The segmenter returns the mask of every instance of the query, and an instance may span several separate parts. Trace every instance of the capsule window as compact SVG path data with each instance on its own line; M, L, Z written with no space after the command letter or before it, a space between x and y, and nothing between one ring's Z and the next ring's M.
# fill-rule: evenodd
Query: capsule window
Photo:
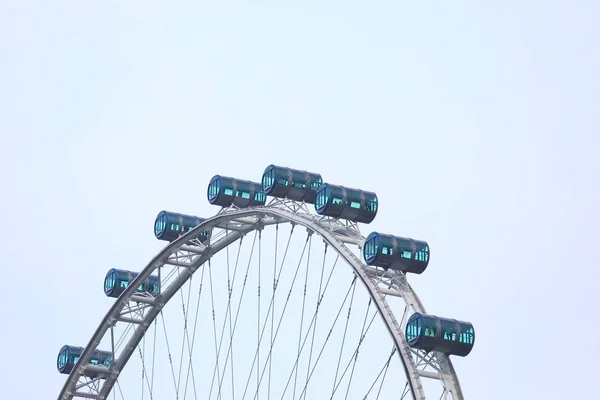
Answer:
M365 258L368 259L376 255L378 248L376 244L376 236L374 236L365 243Z
M114 287L115 283L115 277L116 273L114 270L106 277L105 282L105 292L108 292Z
M330 187L327 187L317 192L316 205L319 208L323 207L328 204L329 197L330 193Z
M408 325L406 334L407 338L408 342L409 341L420 336L421 332L421 326L418 319L411 321Z
M265 201L265 197L266 197L265 193L261 191L257 192L256 192L254 196L254 200L261 202ZM207 232L206 233L207 235Z
M224 194L226 195L230 195L229 196L233 195L233 190L229 188L227 188L224 190Z
M332 205L333 204L341 205L343 202L342 198L337 197L333 197L332 201Z
M273 185L275 181L275 168L269 168L269 170L263 175L263 179L262 183L264 190L266 190L270 189Z
M127 288L128 286L128 281L124 280L121 280L119 283L119 287L122 288Z
M435 328L429 327L430 328L425 328L425 333L424 331L425 336L434 337L436 336Z
M373 194L365 194L365 206L366 210L372 212L376 212L378 204L377 203L377 197Z
M421 261L424 262L428 262L429 254L429 249L427 245L419 244L421 243L417 242L417 247L415 255L415 260Z
M58 363L58 368L60 369L67 365L68 361L68 349L65 349L60 353Z
M165 230L166 226L166 218L167 218L166 214L163 214L156 220L155 225L155 233L156 235L160 235Z
M149 285L149 293L154 294L152 295L157 295L158 293L158 283L154 283Z
M250 194L249 192L241 191L237 191L236 196L239 197L246 199L248 199L250 198Z
M311 183L311 186L310 186L312 190L316 191L322 183L322 179L317 179L316 181Z
M209 188L209 196L211 199L217 197L219 193L219 183L218 179L216 179L210 183Z
M358 209L360 208L360 202L352 201L350 203L350 207Z
M292 185L294 187L304 189L306 188L306 184L303 182L293 182Z
M288 186L288 180L286 179L280 179L282 178L278 179L278 184L282 185L283 186Z
M460 334L460 342L462 343L469 344L473 344L474 340L474 335L473 328L470 328L470 329Z
M444 329L443 331L443 335L442 336L444 340L451 341L456 341L456 332L452 330L448 329Z

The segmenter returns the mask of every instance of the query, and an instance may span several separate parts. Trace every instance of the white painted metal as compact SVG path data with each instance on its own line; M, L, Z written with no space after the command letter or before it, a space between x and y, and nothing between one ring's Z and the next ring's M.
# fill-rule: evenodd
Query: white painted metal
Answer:
M413 400L425 400L425 392L420 380L420 376L443 380L446 398L463 400L460 385L450 360L442 354L427 355L408 346L401 327L385 299L386 294L403 297L407 306L401 323L405 322L409 310L425 313L421 302L402 274L366 266L344 243L362 246L364 239L355 224L344 224L337 220L307 213L306 205L287 201L275 200L268 205L246 209L224 209L189 232L166 246L143 270L115 302L90 340L76 365L67 379L58 399L69 400L78 397L106 400L116 380L150 325L165 305L192 275L200 267L213 255L250 232L268 225L286 222L303 226L322 237L352 268L363 284L374 302L400 355ZM116 321L134 324L133 333L118 355L110 368L102 370L102 379L90 381L85 375L85 371L98 367L87 364L89 359L102 340L109 332ZM140 296L135 290L155 271L165 264L181 266L180 273L156 298ZM212 237L210 245L206 246L199 243L197 239L203 231L216 228L227 229L227 233ZM434 371L425 371L422 367L428 367ZM134 309L131 303L138 304Z

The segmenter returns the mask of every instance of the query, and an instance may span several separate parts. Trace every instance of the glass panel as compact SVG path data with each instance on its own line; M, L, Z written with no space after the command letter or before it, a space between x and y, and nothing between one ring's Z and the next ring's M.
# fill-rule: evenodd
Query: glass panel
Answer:
M407 327L406 337L408 341L420 337L422 329L420 323L421 319L419 318L410 322Z
M59 358L58 367L59 369L65 367L63 366L67 365L68 359L68 350L63 350L60 354Z
M117 272L113 271L105 278L105 292L109 292L114 286L115 282L115 277L116 273Z
M213 199L218 196L219 192L219 180L217 179L213 181L212 181L209 186L209 195L210 199Z
M292 186L298 188L305 189L306 187L306 178L307 178L305 173L300 171L296 171L292 170Z
M263 176L262 186L263 184L263 190L267 190L271 188L273 185L275 181L275 167L270 167Z
M164 230L166 226L166 222L167 216L166 214L163 214L156 220L155 225L155 233L156 235L160 235Z
M331 191L330 186L327 186L322 188L317 192L317 196L316 201L317 208L321 208L327 205L329 196Z
M429 256L429 250L428 245L424 242L416 242L416 247L415 260L426 262L428 262Z
M311 182L311 189L315 191L317 190L322 183L322 178L319 178Z
M236 197L240 197L245 199L249 199L250 198L250 194L249 192L241 191L237 191L236 193Z
M106 358L103 362L103 365L107 367L111 367L110 366L112 363L112 355L111 355L107 357Z
M408 259L412 259L412 248L410 240L403 238L396 238L397 245L398 251L401 257L404 258Z
M224 190L224 194L227 195L231 196L232 194L233 196L233 190L229 188L228 188Z
M377 199L375 195L371 193L365 193L365 208L367 211L376 212L377 210Z
M473 344L474 340L474 331L472 327L468 328L466 324L462 323L461 324L461 330L465 330L461 332L459 341L462 343L469 344Z
M457 328L458 328L457 324L453 321L452 320L440 319L441 325L441 336L443 340L450 341L456 341L457 339Z
M370 258L375 256L377 252L378 249L376 243L377 236L374 236L365 243L365 258L369 259Z
M255 192L254 200L262 202L265 201L266 196L264 192L260 191L256 193Z

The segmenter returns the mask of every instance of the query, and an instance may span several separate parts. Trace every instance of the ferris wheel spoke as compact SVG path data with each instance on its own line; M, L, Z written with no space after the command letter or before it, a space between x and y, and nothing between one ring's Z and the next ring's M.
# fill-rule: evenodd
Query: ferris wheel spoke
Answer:
M284 397L292 377L297 369L298 369L299 361L309 336L313 329L313 343L314 341L314 332L313 327L317 326L315 324L317 317L318 311L321 304L335 268L339 259L339 255L337 256L324 288L321 292L322 285L322 281L327 249L327 244L324 251L323 264L321 276L321 282L319 286L318 298L315 312L312 318L297 355L296 360L288 378L287 382L282 395L281 400ZM310 371L310 356L309 358L307 376L308 380L308 375ZM303 396L300 394L299 398Z
M351 310L355 292L356 286L354 284L352 296L346 320L344 330L342 341L340 347L340 351L336 368L336 371L333 382L332 395L335 390L335 388L338 376L340 366L344 347L346 339L346 336L350 319Z
M270 356L273 346L274 342L273 335L274 321L275 309L275 305L273 305L273 311L271 314L270 340L270 351L268 361L269 361L268 374L268 383L267 400L270 400L271 388L272 363L272 359ZM276 227L274 253L273 276L273 292L272 296L274 299L277 285L276 273L277 271L277 256L278 248L279 228L279 224L277 224Z
M152 367L151 380L149 394L150 392L150 399L153 400L154 376L155 378L155 362L156 354L157 332L157 327L158 321L156 318L154 322L153 336L153 340L152 361Z
M178 392L181 387L181 379L183 370L184 354L186 346L191 360L191 352L189 335L188 328L188 316L191 297L192 289L193 276L191 276L188 282L188 289L187 300L188 301L184 302L184 289L180 290L182 304L183 324L183 337L180 355L180 360L178 377L177 382ZM193 381L194 379L194 375L193 366L190 362L188 369L191 373Z
M299 359L301 349L301 345L303 329L303 324L305 309L307 289L308 280L308 276L312 243L312 235L310 235L309 240L309 247L306 268L303 295L301 316L300 323L298 339L298 347L297 349L298 357ZM294 375L294 380L293 395L292 399L295 400L298 370L296 362L296 364L293 371Z
M326 259L327 255L328 245L325 245L323 257L323 261L321 271L319 286L318 294L315 313L313 319L314 323L309 355L307 366L307 370L306 381L308 384L310 370L310 366L312 358L314 344L318 315L319 308L321 303L323 278L324 274ZM302 394L300 394L299 398L302 398ZM332 271L333 274L333 268ZM310 332L310 326L309 329ZM306 400L306 394L305 397Z
M310 241L310 236L308 236L294 275L288 294L281 313L278 322L276 330L269 349L268 355L261 373L260 375L259 386L262 381L265 371L268 365L270 365L272 358L274 344L276 340L290 299L298 274L307 245L309 245ZM255 394L255 398L258 398L258 388ZM274 311L270 314L274 316ZM270 387L270 381L269 383L269 389ZM259 369L257 367L257 372Z
M122 400L125 400L119 381L117 379L116 384L117 388ZM114 394L115 400L116 398L116 391Z
M391 356L390 357L390 358L386 364L385 370L382 378L380 383L376 398L376 400L378 400L381 394L382 389L389 370L390 361L391 361L393 355L396 351L397 350L395 346Z
M142 340L142 346L138 345L138 352L141 359L142 367L141 375L142 381L142 387L141 396L143 400L143 398L145 390L145 385L147 385L149 391L150 389L150 383L148 379L148 375L146 371L145 360L144 353L145 355L145 340Z
M352 292L352 300L354 296L354 290L356 282L357 277L358 276L354 275L352 281L348 290L332 324L332 325L328 332L314 365L313 365L309 375L308 375L306 383L300 396L304 395L306 397L308 385L313 374L322 355L326 345L328 342L335 327L350 293ZM349 313L351 309L351 304L350 306ZM310 369L310 363L309 366Z
M275 292L274 292L270 302L269 307L267 311L267 315L263 324L262 325L262 330L260 331L259 342L255 354L242 399L244 399L247 392L252 373L254 369L255 365L257 365L257 376L260 369L260 367L258 355L260 351L260 345L266 326L267 326L269 314L272 312L273 306L275 299ZM299 268L302 263L306 249L310 239L310 235L308 235L304 244L300 257L288 294L286 305L290 297L295 283ZM263 377L259 377L257 384L257 390L255 393L254 399L258 397L259 385ZM282 318L285 311L285 306L282 312L281 317ZM280 271L280 274L283 267L283 262ZM287 247L286 249L286 255L287 253ZM285 254L284 257L285 260ZM259 327L260 330L260 324ZM272 351L272 345L271 348ZM264 368L263 371L264 374Z
M382 368L379 372L369 389L363 398L363 399L367 399L367 398L379 380L383 373L383 377L381 381L381 385L379 390L378 393L377 398L379 397L379 393L381 390L381 388L385 379L390 362L393 356L396 352L397 350L395 346L392 351L387 360Z
M236 278L240 255L242 247L243 237L240 240L235 265L233 271L233 277L231 277L231 272L229 252L227 247L226 256L227 286L227 304L222 326L217 353L217 360L220 357L226 326L229 325L229 333L228 348L222 373L218 370L218 364L215 364L215 369L213 373L213 383L214 381L214 372L221 376L220 382L218 387L217 398L221 398L222 385L225 379L225 373L230 355L232 360L231 366L232 386L232 396L234 393L233 368L233 353L229 353L232 351L233 332L234 330L231 319L232 314L231 307L231 298L234 292L235 278ZM248 266L250 264L256 240L256 234L255 236L251 252L250 260Z
M165 336L165 340L168 357L169 363L170 364L173 381L174 387L175 388L176 400L180 399L179 398L177 384L175 375L175 369L173 363L170 347L167 332L166 325L164 317L164 314L161 309L160 314L160 315L162 323Z
M367 324L370 308L373 300L369 298L366 311L361 330L358 343L346 366L342 375L336 384L331 396L330 399L332 399L335 393L341 384L347 372L352 364L352 367L350 375L346 392L346 398L347 398L354 373L355 368L360 348L363 343L366 334L369 330L372 323L377 315L376 310L373 314L367 326Z
M219 387L221 386L221 377L219 371L219 351L217 343L217 338L216 319L214 303L214 290L212 278L212 270L211 261L209 258L208 262L209 282L210 282L211 296L212 317L213 327L214 346L215 354L215 370ZM213 378L209 395L209 399L211 400L214 381L214 373ZM217 395L217 399L219 398Z
M223 375L224 373L228 362L231 357L231 363L233 364L233 338L235 334L242 304L245 292L246 285L248 281L248 277L252 260L252 255L254 252L254 248L255 242L254 240L253 244L250 257L248 261L247 266L237 307L236 314L235 318L233 322L233 327L230 336L229 344L225 360L225 364L223 368ZM232 387L234 387L233 370L233 365L232 367ZM222 386L219 386L219 392L222 388ZM232 395L234 393L232 390ZM214 382L214 375L213 380Z
M205 272L205 268L202 268L198 293L198 296L194 321L194 325L192 335L192 339L190 349L190 357L188 365L188 370L186 376L186 380L184 390L184 399L186 398L188 387L189 379L191 374L192 364L192 358L194 346L195 345L197 328L201 297ZM197 399L197 395L195 377L192 377L192 385L194 394L194 398Z
M261 274L261 252L262 234L262 230L257 231L259 235L258 258L258 278L257 301L257 346L256 361L258 367L260 365L260 346L262 339L261 328L260 330L261 322L261 301L260 296ZM257 366L256 371L256 386L257 384L256 397L258 399L259 386L260 384L259 369ZM267 317L265 320L265 325L268 318L268 311L267 313Z

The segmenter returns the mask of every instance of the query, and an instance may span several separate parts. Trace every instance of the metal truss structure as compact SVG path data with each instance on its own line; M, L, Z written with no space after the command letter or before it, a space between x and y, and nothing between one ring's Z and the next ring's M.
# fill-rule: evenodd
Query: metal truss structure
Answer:
M268 205L243 209L232 207L226 208L169 244L157 255L147 265L114 303L93 335L64 385L58 399L67 400L82 398L103 400L107 398L122 371L150 326L166 304L196 271L215 254L250 232L260 230L269 225L288 223L306 228L309 234L316 234L350 266L369 294L390 335L403 366L406 376L406 386L397 388L401 399L423 400L427 397L420 378L439 380L441 384L441 399L462 400L463 396L457 376L449 358L440 352L427 353L410 348L407 343L402 329L413 312L425 313L424 307L402 273L368 266L347 246L362 248L365 239L361 234L357 225L311 213L305 204L288 200L274 199ZM147 293L141 294L135 290L153 273L157 272L160 280L161 268L164 264L177 267L178 274L164 287L160 287L157 297ZM110 339L112 345L113 361L109 368L99 365L89 365L89 359L102 341ZM405 301L405 310L399 321L386 301L386 296L397 296ZM128 324L127 335L120 346L115 346L114 329L115 323ZM198 239L208 229L211 239L203 244Z

